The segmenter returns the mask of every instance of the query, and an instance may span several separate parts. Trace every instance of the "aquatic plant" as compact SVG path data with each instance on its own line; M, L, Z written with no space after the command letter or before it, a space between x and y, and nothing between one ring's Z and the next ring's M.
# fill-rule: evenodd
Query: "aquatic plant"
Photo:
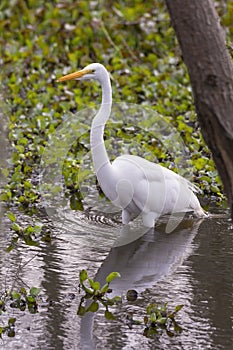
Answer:
M115 319L114 315L109 311L109 307L121 302L121 297L117 296L110 298L107 295L107 293L111 292L109 285L115 278L119 278L120 274L117 272L111 272L106 278L106 283L102 287L98 281L94 281L93 279L89 278L86 270L81 270L79 276L80 288L86 293L81 299L78 309L77 314L82 317L86 312L96 312L99 308L99 304L102 304L105 308L105 317L108 319ZM85 300L89 300L88 306L84 308L83 304ZM88 282L88 286L83 282ZM90 302L91 299L91 304Z
M38 312L38 303L37 299L42 289L35 287L31 287L28 291L23 287L18 290L13 289L9 290L2 291L0 297L0 317L3 313L10 314L10 308L15 308L22 311L28 310L29 313L34 314ZM7 334L8 337L15 337L15 324L17 319L15 318L9 318L8 324L0 327L0 338L2 338L3 334Z
M30 246L38 246L40 242L41 241L50 242L51 239L50 232L45 226L45 225L40 224L30 225L25 225L25 224L21 226L17 223L17 219L16 215L12 212L8 210L7 215L7 216L11 223L11 230L12 234L11 241L10 245L6 248L6 251L9 252L16 246L19 240L20 239L24 241L24 243Z

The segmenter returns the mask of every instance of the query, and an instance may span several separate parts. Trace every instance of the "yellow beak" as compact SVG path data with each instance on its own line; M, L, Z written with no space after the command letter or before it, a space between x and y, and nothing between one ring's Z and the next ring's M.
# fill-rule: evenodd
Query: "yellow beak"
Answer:
M72 80L79 78L80 78L85 75L92 72L91 70L83 69L84 70L77 71L73 73L66 75L58 79L57 78L57 82L61 82L65 81Z

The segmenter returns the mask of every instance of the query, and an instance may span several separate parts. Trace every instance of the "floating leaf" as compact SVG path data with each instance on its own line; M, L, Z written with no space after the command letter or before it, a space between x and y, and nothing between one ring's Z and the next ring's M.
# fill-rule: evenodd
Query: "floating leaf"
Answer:
M114 320L117 318L112 314L113 313L108 310L106 310L105 313L105 318L108 320Z
M165 325L167 321L167 317L161 317L157 319L156 323L159 325Z
M93 301L89 307L88 307L87 311L95 312L98 311L99 307L99 305L97 301Z
M17 292L15 292L14 289L11 293L11 297L14 299L19 300L20 298L20 294Z
M11 222L15 222L16 221L16 217L12 212L8 212L7 215Z
M11 244L4 250L8 253L14 249L14 244Z
M14 231L18 232L22 229L21 228L18 224L14 223L13 222L12 226L11 226Z
M80 317L81 316L85 315L86 311L85 307L84 307L81 305L80 304L77 312L77 313Z
M32 287L30 290L30 295L34 297L34 298L38 296L41 291L41 289L40 288Z
M88 278L87 271L84 269L80 271L79 276L80 283L83 284L83 282L87 280Z
M8 325L10 326L14 326L16 319L17 318L10 318L8 321Z
M103 293L106 293L107 292L109 288L109 284L107 282L101 289L102 294Z
M93 291L96 291L100 290L100 283L98 282L93 281L92 279L88 279L89 282L91 287L95 290Z
M121 277L120 273L116 272L113 272L109 274L106 278L106 282L109 283L116 278L117 278Z

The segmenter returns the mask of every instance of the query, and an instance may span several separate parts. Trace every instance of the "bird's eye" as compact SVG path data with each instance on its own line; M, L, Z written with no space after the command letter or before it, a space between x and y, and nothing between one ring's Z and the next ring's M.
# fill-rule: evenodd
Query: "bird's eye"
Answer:
M95 73L95 69L93 69L92 68L91 73Z

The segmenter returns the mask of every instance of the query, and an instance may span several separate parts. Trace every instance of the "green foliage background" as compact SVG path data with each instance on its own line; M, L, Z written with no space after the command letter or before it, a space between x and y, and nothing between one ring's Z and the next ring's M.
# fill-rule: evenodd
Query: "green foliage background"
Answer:
M100 87L93 83L80 86L76 81L65 84L56 84L56 78L83 67L92 62L102 62L111 73L112 77L114 101L121 101L152 106L158 112L167 117L169 123L177 128L190 152L190 170L193 176L193 180L203 191L209 200L222 200L222 186L209 151L202 138L196 118L189 79L165 5L163 0L144 1L140 0L130 1L89 1L59 0L55 1L29 0L0 0L0 14L1 70L0 74L2 102L0 106L3 113L9 116L8 125L9 137L13 152L9 167L1 168L1 176L8 180L1 194L1 200L14 205L19 205L25 209L36 207L40 200L36 178L39 162L51 134L63 121L64 115L68 110L73 112L100 102ZM76 194L74 208L81 208L78 190L77 176L81 159L85 152L84 145L78 142L70 152L64 164L64 175L68 193ZM227 35L229 51L233 34L233 1L214 1ZM176 170L174 164L170 164L167 154L150 144L148 134L141 131L140 139L144 146L150 148L160 162ZM127 133L120 133L114 126L106 132L108 137L127 137ZM138 142L139 138L136 131L129 138Z

